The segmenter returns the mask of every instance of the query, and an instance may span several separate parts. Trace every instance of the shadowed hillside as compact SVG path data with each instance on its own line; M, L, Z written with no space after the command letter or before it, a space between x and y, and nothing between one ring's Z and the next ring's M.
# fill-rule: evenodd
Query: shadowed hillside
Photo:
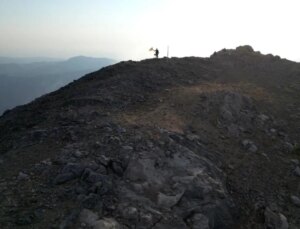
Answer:
M136 228L171 229L196 228L206 229L263 228L298 228L300 224L300 163L300 64L271 55L263 55L248 46L241 46L234 50L222 50L213 54L209 59L196 57L152 59L139 62L128 61L116 64L87 75L72 83L29 104L4 113L0 118L0 228L7 228Z

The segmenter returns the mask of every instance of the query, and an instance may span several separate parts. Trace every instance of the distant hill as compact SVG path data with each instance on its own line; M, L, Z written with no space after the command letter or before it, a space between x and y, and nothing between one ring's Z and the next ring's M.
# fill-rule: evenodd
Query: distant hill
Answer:
M0 116L3 112L3 111L28 102L44 94L55 90L80 77L81 76L93 71L97 70L105 66L115 63L117 61L106 58L97 58L78 56L79 57L74 57L64 61L53 61L56 59L46 58L34 58L18 59L0 57L0 77ZM29 61L35 61L30 64Z
M8 64L12 63L25 64L37 62L48 62L63 61L63 59L58 58L40 57L23 58L11 57L6 57L0 56L0 64Z

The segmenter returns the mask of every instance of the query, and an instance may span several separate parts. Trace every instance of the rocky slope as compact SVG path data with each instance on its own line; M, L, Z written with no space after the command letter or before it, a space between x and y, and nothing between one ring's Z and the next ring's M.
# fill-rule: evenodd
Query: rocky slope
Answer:
M88 75L57 91L42 97L27 105L15 108L0 117L0 228L111 228L181 228L217 229L226 228L300 228L300 149L300 64L270 55L262 55L246 45L233 50L223 50L214 54L209 58L187 58L155 59L138 62L129 61L110 66Z

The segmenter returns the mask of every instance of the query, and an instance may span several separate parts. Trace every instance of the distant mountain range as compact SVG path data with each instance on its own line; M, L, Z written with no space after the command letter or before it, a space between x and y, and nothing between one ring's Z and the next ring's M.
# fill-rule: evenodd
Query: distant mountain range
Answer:
M7 109L29 102L38 97L44 94L55 90L90 72L92 72L110 64L116 63L116 60L105 58L95 58L82 56L78 56L63 61L58 59L41 57L31 58L16 58L0 57L0 115Z
M10 57L6 57L0 56L0 64L9 64L13 63L18 64L25 64L37 62L51 62L62 61L65 59L56 58L42 57L38 57L22 58Z

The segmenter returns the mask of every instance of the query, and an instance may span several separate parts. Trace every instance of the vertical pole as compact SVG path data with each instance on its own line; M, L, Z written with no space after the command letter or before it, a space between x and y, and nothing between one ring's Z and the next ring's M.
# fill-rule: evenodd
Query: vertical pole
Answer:
M169 46L167 46L167 57L169 57Z

